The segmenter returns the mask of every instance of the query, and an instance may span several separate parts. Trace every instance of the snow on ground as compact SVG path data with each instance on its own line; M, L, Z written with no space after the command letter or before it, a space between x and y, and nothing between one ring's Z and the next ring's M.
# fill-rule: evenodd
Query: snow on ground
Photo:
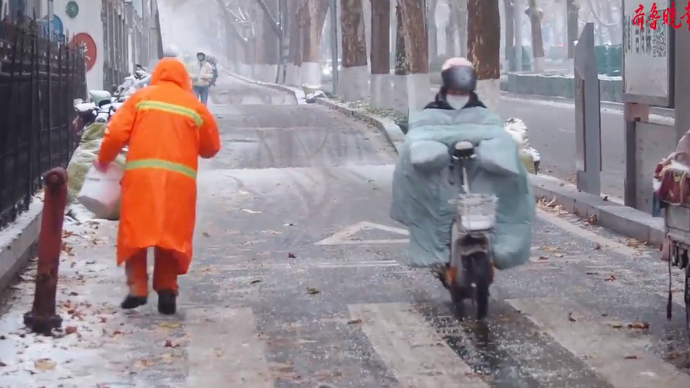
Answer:
M94 387L109 381L114 381L131 364L127 360L126 344L121 339L134 330L125 313L120 311L118 305L126 291L122 269L115 266L115 248L116 222L90 221L79 225L67 217L65 222L57 298L58 312L63 318L62 330L49 337L32 334L23 326L23 314L32 308L36 262L32 262L21 275L20 281L13 286L10 298L0 304L0 387ZM109 358L108 362L93 362L103 358Z

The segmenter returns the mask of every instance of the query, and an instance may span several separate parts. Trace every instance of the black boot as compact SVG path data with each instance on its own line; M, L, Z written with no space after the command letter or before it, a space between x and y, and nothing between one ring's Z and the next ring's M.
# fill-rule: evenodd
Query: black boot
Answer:
M174 315L176 312L176 293L172 290L159 290L158 293L158 309L159 313L166 315Z
M128 295L121 304L121 308L124 309L133 309L141 306L147 304L147 297L142 297L132 296Z

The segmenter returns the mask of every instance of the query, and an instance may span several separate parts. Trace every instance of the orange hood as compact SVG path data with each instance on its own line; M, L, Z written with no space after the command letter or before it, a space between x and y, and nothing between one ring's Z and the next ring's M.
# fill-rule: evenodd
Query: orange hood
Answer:
M167 82L172 83L187 91L192 91L192 84L188 73L182 62L174 58L170 58L166 57L161 59L156 66L152 74L150 85L154 85Z

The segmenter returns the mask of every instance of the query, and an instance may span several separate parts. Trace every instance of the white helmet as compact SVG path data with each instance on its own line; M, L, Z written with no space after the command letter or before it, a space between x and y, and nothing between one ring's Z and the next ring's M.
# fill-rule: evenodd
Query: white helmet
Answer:
M164 57L171 57L175 58L179 56L179 50L176 45L169 45L164 49L163 54Z

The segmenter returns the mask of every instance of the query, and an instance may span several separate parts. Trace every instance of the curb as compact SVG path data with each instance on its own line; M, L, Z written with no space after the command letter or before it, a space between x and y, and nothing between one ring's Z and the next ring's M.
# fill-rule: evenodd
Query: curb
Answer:
M304 92L298 88L291 87L286 85L282 85L273 83L268 83L247 78L238 74L227 71L227 74L232 77L251 84L263 86L269 88L280 91L292 94L297 100L298 104L306 104Z
M17 220L0 231L0 291L10 285L20 271L36 254L43 203L40 199L34 198L31 203L28 210L20 215Z
M644 212L593 195L580 192L577 188L556 178L540 175L530 175L534 194L536 199L544 199L562 207L566 211L585 218L596 218L596 224L621 235L657 246L662 246L665 235L663 218L655 218ZM389 143L399 152L405 137L401 129L390 119L369 114L350 108L343 104L328 99L318 98L315 103L325 106L372 125L382 131ZM243 77L231 74L237 78L248 82L269 87L291 93L301 92L303 102L304 96L303 92L286 86L266 83L247 79Z

